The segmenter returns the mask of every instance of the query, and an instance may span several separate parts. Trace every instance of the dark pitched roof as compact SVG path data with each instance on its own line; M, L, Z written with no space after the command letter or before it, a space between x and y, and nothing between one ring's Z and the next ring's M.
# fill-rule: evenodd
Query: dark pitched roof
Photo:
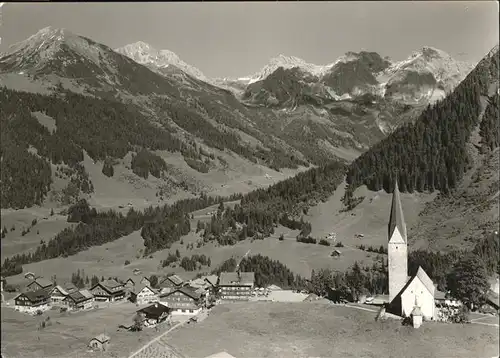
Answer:
M177 286L182 285L184 282L182 278L177 275L172 275L168 277L163 281L167 280L171 281L173 283Z
M110 294L115 294L121 291L113 291L113 288L121 286L124 290L124 285L112 279L113 280L108 280L101 282L99 282L92 286L91 289L92 290L98 286L101 286L104 290Z
M79 291L73 292L67 295L66 299L70 299L74 301L76 303L82 302L92 298L94 296L87 290L83 290Z
M200 299L201 295L195 288L188 286L184 286L179 288L178 288L166 293L162 294L160 297L166 297L171 295L175 293L176 292L180 292L196 300Z
M32 302L43 299L48 299L50 298L49 293L47 290L38 290L36 291L29 291L22 293L17 296L16 296L15 300L19 297L24 295L26 297Z
M397 227L405 243L407 242L407 237L406 226L404 218L403 212L398 185L396 179L392 200L391 210L388 228L388 237L390 241L394 231Z
M93 341L94 339L102 343L104 343L110 340L110 337L104 334L101 334L97 336L92 339Z
M67 282L60 286L68 292L70 292L70 293L78 290L78 288L71 282Z
M30 282L27 286L30 286L35 283L39 286L43 288L51 287L53 284L52 282L46 279L40 278L38 278Z
M119 286L123 286L124 285L120 283L113 279L109 279L99 283L102 283L100 284L108 288L114 288Z
M247 285L254 284L255 276L254 272L221 272L219 279L219 286L228 286Z
M156 303L141 309L136 312L140 313L144 313L147 318L154 318L158 319L162 314L166 313L168 314L171 310L170 308L164 305L159 303Z
M134 288L131 292L131 293L136 295L140 293L144 288L148 288L150 290L154 293L156 293L156 290L152 288L148 285L144 284L142 284L138 286L134 286Z

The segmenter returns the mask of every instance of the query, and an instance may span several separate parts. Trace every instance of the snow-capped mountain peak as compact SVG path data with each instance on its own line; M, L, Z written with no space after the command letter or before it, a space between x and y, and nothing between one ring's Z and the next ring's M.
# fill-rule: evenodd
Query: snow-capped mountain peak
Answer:
M15 68L22 71L28 69L34 72L41 71L51 61L59 61L59 54L68 50L73 53L97 65L101 63L103 51L103 47L97 44L91 40L75 34L63 28L55 28L50 26L40 30L36 33L25 40L10 46L6 54L3 55L0 61L3 65L11 69ZM78 60L73 56L71 59L67 58L61 62L61 66L67 66Z
M140 64L146 65L158 68L165 68L172 65L178 68L184 72L202 81L209 82L206 76L198 69L182 61L177 54L169 50L158 50L146 43L141 41L139 41L114 50L117 52L130 58Z
M264 79L279 68L289 69L297 67L301 70L309 73L315 76L320 76L331 68L333 64L323 65L319 65L308 63L302 59L294 56L288 56L282 54L270 59L268 64L262 68L259 72L253 75L249 76L242 77L241 80L248 80L249 85L250 84Z

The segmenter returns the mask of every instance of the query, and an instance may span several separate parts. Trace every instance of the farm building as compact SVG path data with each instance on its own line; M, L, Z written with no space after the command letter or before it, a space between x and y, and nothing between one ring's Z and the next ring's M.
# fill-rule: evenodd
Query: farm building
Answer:
M242 301L249 300L251 296L254 286L255 276L254 272L241 272L222 272L219 277L219 281L218 285L222 301Z
M341 255L341 251L340 251L337 249L336 249L332 251L331 256L334 257L339 257Z
M396 180L393 195L388 230L388 257L389 299L390 303L387 312L405 317L410 316L417 302L424 319L434 319L436 316L435 301L435 293L436 289L433 282L425 272L421 266L414 275L408 279L408 255L406 223L405 223L398 185Z
M53 287L53 283L51 281L41 278L37 278L29 283L26 287L27 291L47 290L47 291L51 288Z
M104 334L100 334L90 340L89 345L90 348L99 350L104 351L107 349L110 341L110 337Z
M141 309L136 312L144 317L144 326L149 327L154 326L165 321L169 319L172 310L168 307L158 302L156 303L142 309Z
M199 313L201 310L201 306L203 302L203 296L193 288L188 286L185 286L174 290L160 295L160 302L165 304L172 309L172 314L178 314L191 315Z
M179 288L185 285L185 283L183 279L177 275L172 275L165 278L159 283L160 291L162 293L167 293L174 290Z
M141 305L147 303L152 303L158 301L158 292L147 285L139 285L139 286L133 289L130 293L130 300L133 302Z
M81 290L68 294L64 301L68 308L72 310L83 310L92 308L94 300L94 297L90 291L86 290Z
M20 294L14 298L15 306L15 310L20 312L33 314L39 311L45 311L49 309L50 297L47 290L38 290L36 291L28 291Z
M94 296L96 301L105 302L112 302L123 299L125 296L125 286L113 279L110 279L105 281L97 283L92 287L90 291Z

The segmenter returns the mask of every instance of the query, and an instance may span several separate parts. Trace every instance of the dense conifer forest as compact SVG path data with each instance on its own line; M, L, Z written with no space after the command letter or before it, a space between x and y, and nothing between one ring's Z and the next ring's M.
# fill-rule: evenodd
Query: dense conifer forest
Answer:
M466 148L470 135L479 123L479 115L481 111L480 96L488 96L489 85L498 78L498 48L482 60L478 65L450 95L423 111L415 123L402 126L360 156L350 165L346 179L348 184L343 203L348 207L352 207L354 189L365 184L370 190L377 191L382 189L392 193L394 178L398 180L400 190L404 192L440 190L445 194L455 187L471 164ZM493 146L497 143L498 131L490 131L494 128L498 128L498 116L494 117L496 99L492 99L491 108L487 111L482 133L488 146Z
M131 163L131 167L133 172L137 175L146 179L147 179L150 174L157 178L160 178L163 171L167 170L167 166L164 160L159 156L152 153L145 149L141 149L137 154L133 156Z
M480 125L480 133L482 140L482 152L486 152L489 150L493 150L499 146L499 120L500 116L499 109L499 95L500 94L496 93L488 99L488 104L485 111L483 119Z
M72 168L76 176L75 183L82 192L92 192L92 186L80 162L84 159L83 149L95 160L103 160L107 158L121 158L136 146L143 148L177 151L182 147L181 142L169 133L154 126L133 106L93 97L80 95L65 91L50 96L33 93L21 92L4 88L0 89L0 102L2 109L0 113L1 134L0 153L2 157L1 204L3 208L22 208L41 203L49 191L52 181L50 164L64 164ZM50 130L39 122L33 114L38 112L55 120L55 128ZM107 173L111 174L108 166Z

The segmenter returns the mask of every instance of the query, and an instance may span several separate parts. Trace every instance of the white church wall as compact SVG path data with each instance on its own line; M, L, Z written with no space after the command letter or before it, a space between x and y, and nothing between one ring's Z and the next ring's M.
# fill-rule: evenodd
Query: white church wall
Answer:
M410 284L401 295L401 300L402 312L403 316L409 316L414 308L416 300L420 308L425 319L429 320L435 317L435 303L433 295L427 289L417 276L415 277Z

